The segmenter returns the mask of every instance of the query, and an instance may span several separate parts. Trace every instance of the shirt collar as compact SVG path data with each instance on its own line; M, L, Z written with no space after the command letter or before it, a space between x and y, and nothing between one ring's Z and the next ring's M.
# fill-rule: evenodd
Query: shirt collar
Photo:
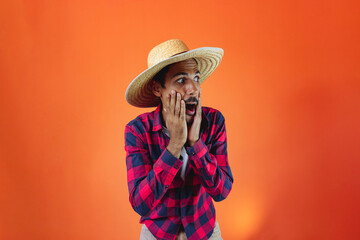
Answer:
M162 129L162 125L164 124L162 117L162 116L161 112L162 108L161 102L157 107L154 112L154 119L153 126L152 130L154 131L158 131Z

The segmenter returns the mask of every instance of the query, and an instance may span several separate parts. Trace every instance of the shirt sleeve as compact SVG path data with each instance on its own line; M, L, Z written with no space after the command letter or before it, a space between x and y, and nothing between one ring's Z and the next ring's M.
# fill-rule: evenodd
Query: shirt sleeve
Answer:
M125 127L125 148L126 154L127 176L129 195L129 200L134 210L143 217L144 217L150 214L152 209L158 204L167 191L177 173L181 167L182 161L178 159L165 149L161 154L158 159L151 159L147 144L141 137L139 133L132 124Z
M212 127L213 139L210 150L201 138L191 147L189 146L186 147L189 157L189 163L192 167L195 173L199 175L203 186L208 194L216 201L222 201L227 197L231 190L233 181L233 177L231 171L228 161L227 150L227 138L225 124L225 120L223 116L220 112L217 112L217 120Z

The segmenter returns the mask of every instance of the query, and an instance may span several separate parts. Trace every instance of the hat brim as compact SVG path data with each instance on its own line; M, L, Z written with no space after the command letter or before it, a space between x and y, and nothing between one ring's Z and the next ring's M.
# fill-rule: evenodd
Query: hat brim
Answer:
M154 76L163 68L168 65L171 64L189 59L194 58L196 59L200 73L200 84L204 82L215 70L219 65L222 59L224 53L223 49L219 48L209 47L204 47L185 52L171 57L158 63L151 67L146 70L140 74L131 82L126 91L125 96L128 103L136 107L154 107L160 104L161 100L153 94L151 85L151 81Z

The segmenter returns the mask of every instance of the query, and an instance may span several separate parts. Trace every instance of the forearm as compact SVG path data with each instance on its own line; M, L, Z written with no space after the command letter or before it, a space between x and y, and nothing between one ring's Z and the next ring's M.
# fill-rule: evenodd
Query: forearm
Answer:
M182 161L173 156L168 150L164 150L159 158L153 166L145 164L142 166L135 166L132 168L128 169L128 183L130 195L130 202L134 210L142 216L145 216L149 214L150 210L154 208L159 202L165 194L172 182L178 171L181 167ZM139 167L144 170L146 171L139 171ZM134 156L129 154L128 156ZM141 157L138 154L137 157Z
M189 156L189 162L192 167L194 171L200 177L203 186L208 193L208 194L212 196L215 201L220 201L226 198L230 192L232 187L233 179L231 171L229 165L228 166L226 147L221 154L211 154L208 149L204 143L201 139L192 147L188 146L187 149Z

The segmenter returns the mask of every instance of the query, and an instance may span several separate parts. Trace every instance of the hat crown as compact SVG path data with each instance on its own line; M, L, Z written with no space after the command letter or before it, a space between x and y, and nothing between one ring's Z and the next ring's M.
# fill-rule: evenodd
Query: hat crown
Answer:
M185 43L178 39L173 39L162 43L154 47L150 52L148 56L148 66L149 68L160 62L169 58L172 56L188 51L189 51L189 49L186 45Z

